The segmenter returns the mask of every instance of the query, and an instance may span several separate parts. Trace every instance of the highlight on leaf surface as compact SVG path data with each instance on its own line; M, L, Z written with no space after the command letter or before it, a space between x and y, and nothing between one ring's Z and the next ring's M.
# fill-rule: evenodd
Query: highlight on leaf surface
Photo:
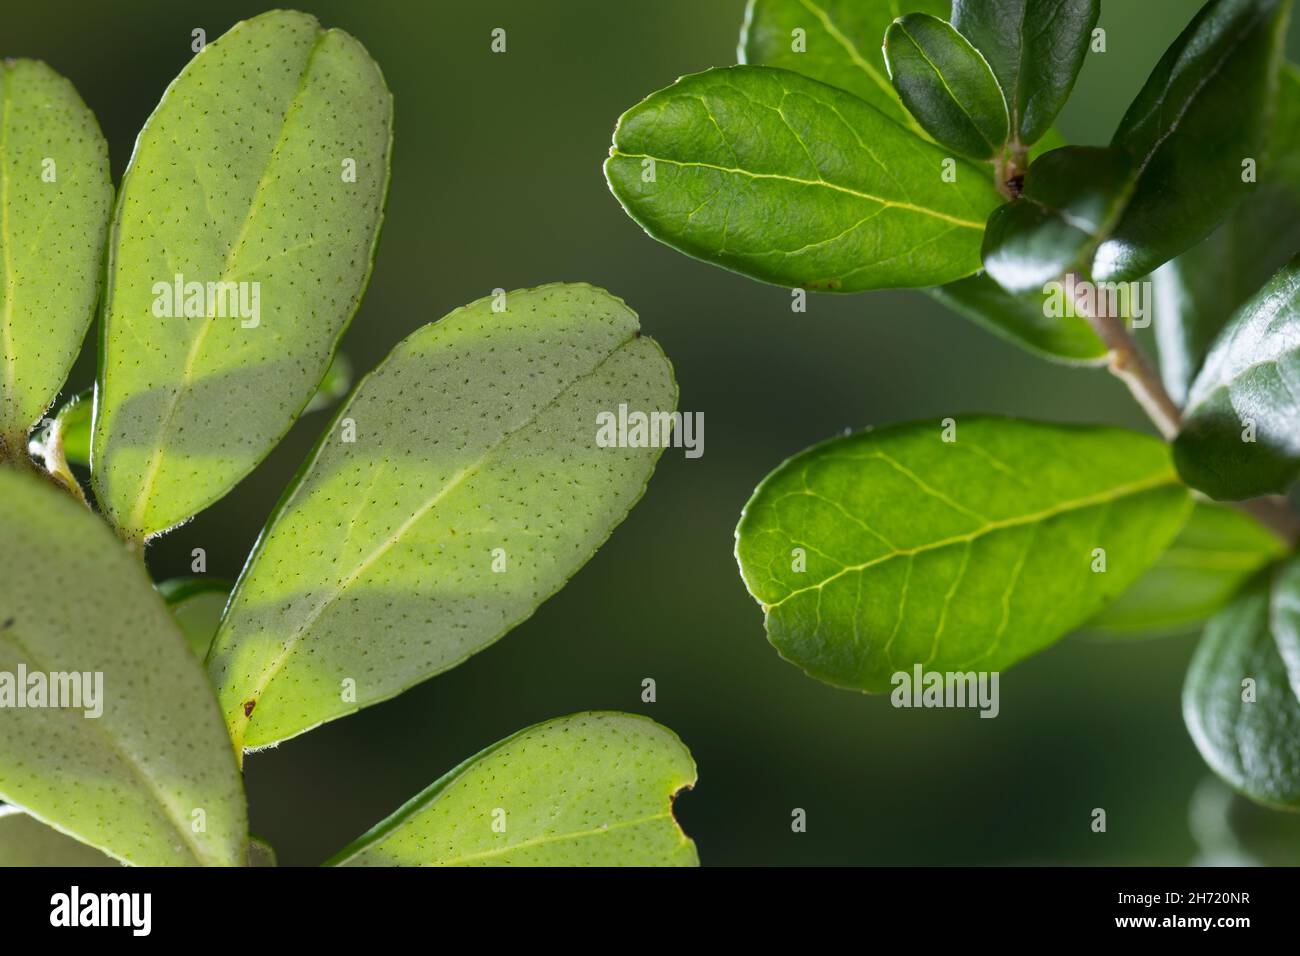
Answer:
M1260 573L1244 591L1211 619L1187 673L1183 696L1184 717L1193 741L1210 767L1232 786L1253 799L1272 806L1300 809L1300 666L1300 574L1294 557L1272 571Z
M242 865L248 832L243 790L231 747L205 675L150 583L142 565L87 508L33 475L0 468L0 675L0 695L5 695L5 732L0 735L0 798L23 807L31 815L122 861L138 865Z
M644 100L619 118L605 172L611 189L629 215L651 236L687 254L773 284L822 291L851 292L890 287L922 287L954 281L979 271L979 246L987 216L1001 201L987 172L912 134L853 95L787 70L738 65L687 76Z
M1290 0L1210 0L1168 49L1121 120L1111 145L1127 151L1134 164L1134 188L1126 208L1112 234L1099 246L1092 272L1097 281L1137 280L1206 237L1254 186L1244 174L1243 161L1265 155Z
M670 415L678 395L669 361L622 300L586 284L555 284L483 299L413 333L359 383L276 508L241 576L207 661L236 748L262 748L389 697L463 661L527 618L589 559L642 495L662 448L599 446L598 415L628 410Z
M674 795L693 786L698 776L690 753L673 732L644 717L610 712L588 712L540 723L501 741L462 763L337 855L330 864L344 866L695 866L700 861L694 844L682 831L671 813Z
M1300 258L1299 254L1238 311L1216 341L1190 391L1181 432L1174 443L1175 455L1181 477L1191 486L1215 498L1239 500L1265 494L1284 492L1300 473L1300 349Z
M276 10L240 23L197 54L174 81L141 132L123 182L110 243L95 422L93 480L98 499L124 537L140 539L168 530L224 495L269 452L301 413L325 375L338 339L356 310L369 275L388 186L393 101L377 66L355 39L340 30L325 30L308 14Z
M0 58L0 460L25 454L27 433L54 400L69 373L90 324L99 291L104 245L112 196L107 145L95 119L70 82L39 61Z
M1178 481L1166 446L1153 438L1117 429L1046 424L969 416L946 424L925 422L890 426L828 441L791 458L763 480L742 513L736 534L736 554L746 586L765 611L768 638L782 656L812 676L839 687L880 693L888 689L892 675L919 665L936 672L998 671L1042 649L1083 624L1152 565L1182 526L1190 506L1189 494Z
M992 160L1002 153L1009 136L1007 107L998 83L984 57L943 18L912 12L894 21L886 31L884 49L891 80L901 100L927 133L938 142L973 160Z

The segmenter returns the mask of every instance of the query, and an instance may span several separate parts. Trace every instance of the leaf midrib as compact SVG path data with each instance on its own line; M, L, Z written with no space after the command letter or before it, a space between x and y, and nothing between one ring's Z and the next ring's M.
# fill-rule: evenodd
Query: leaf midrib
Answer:
M129 522L131 530L144 533L144 518L149 502L149 497L161 466L165 451L165 439L172 426L182 395L190 389L196 363L208 335L216 322L210 319L201 324L188 353L180 382L172 391L170 402L156 433L156 443L131 512ZM235 266L255 216L260 210L269 175L278 158L293 116L302 106L302 99L315 58L328 34L323 28L318 33L304 63L297 87L284 113L278 137L264 165L240 230L230 248L218 282L227 282L235 273Z
M245 700L259 701L272 680L282 669L308 630L332 603L344 594L359 577L386 554L443 498L480 469L483 465L505 442L533 423L581 383L593 377L614 357L635 340L639 333L635 333L617 344L590 369L576 376L557 391L555 395L517 426L502 433L472 462L464 466L348 574L303 620L294 630L282 649L264 670L262 676L251 692L245 695ZM253 718L249 715L238 728L230 728L236 752L242 752L244 739ZM256 554L248 560L250 569L260 555ZM213 642L214 649L222 636L220 631ZM275 531L272 527L264 535L268 537ZM314 460L308 467L307 475L315 464Z
M910 203L894 201L820 179L814 180L774 173L757 173L738 167L728 167L696 161L681 161L644 153L629 153L615 147L610 150L611 158L621 158L635 160L650 159L657 163L665 163L676 166L705 168L732 175L740 175L754 179L768 179L800 185L826 188L876 203L884 207L901 209L926 215L963 227L982 231L985 223L962 219L925 207Z
M1041 511L986 522L971 531L908 548L897 548L857 565L847 565L817 583L793 590L778 601L763 605L765 612L770 612L798 595L823 588L828 584L851 572L859 572L902 556L912 556L960 544L967 544L987 535L1012 528L1035 524L1063 514L1113 502L1122 498L1167 486L1177 486L1178 480L1174 472L1167 472L1150 478L1117 486L1105 491L1062 502Z
M189 849L196 862L214 865L211 857L193 840L189 826L183 819L176 816L173 808L150 775L146 773L133 754L123 749L118 740L98 719L88 721L107 743L108 747L144 786ZM9 644L39 671L51 672L26 645L18 641L13 633L13 627L0 632L0 641ZM55 708L60 712L75 716L75 712Z

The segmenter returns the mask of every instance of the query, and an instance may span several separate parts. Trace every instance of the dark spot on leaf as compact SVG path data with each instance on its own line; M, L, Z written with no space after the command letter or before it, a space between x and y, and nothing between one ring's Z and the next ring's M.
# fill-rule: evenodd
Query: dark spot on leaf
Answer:
M1023 191L1024 180L1025 176L1021 174L1012 177L1007 181L1007 185L1013 199L1018 198Z
M11 627L15 622L15 618L9 617L0 625L0 629L7 629Z
M246 718L250 717L256 705L256 700L248 700L243 705L243 713Z

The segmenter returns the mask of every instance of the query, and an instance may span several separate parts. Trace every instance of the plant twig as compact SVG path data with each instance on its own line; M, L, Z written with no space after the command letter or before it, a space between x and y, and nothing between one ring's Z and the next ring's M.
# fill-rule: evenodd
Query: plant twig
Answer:
M1181 427L1182 411L1169 394L1156 370L1136 343L1122 317L1102 313L1092 308L1082 295L1075 295L1075 313L1086 319L1108 350L1110 371L1124 383L1166 441L1174 441ZM1278 496L1265 496L1232 504L1249 514L1292 548L1300 538L1300 519L1284 497ZM1075 274L1075 287L1079 288L1082 278Z

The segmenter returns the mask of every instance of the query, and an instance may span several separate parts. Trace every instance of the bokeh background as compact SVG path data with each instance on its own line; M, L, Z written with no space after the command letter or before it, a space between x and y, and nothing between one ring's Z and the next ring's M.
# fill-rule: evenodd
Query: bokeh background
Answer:
M1147 427L1124 390L1103 372L1055 367L1022 353L914 292L810 297L807 315L791 314L788 293L686 258L644 236L609 195L600 170L618 114L682 74L733 63L744 0L480 0L465 2L298 0L296 5L357 36L379 62L396 97L396 144L388 214L369 291L342 345L360 371L373 367L403 335L496 288L516 289L556 280L588 280L626 298L675 363L683 410L705 412L705 456L695 461L669 449L640 505L573 582L507 637L452 672L246 761L253 830L274 844L283 864L317 864L465 757L527 724L576 711L607 708L645 713L679 732L701 768L697 789L678 798L677 814L708 864L1186 863L1199 855L1188 808L1207 773L1183 727L1178 695L1195 636L1119 644L1074 637L1003 675L1000 718L981 721L975 712L894 710L887 700L829 688L781 661L765 640L760 610L743 589L733 556L733 526L754 485L786 456L846 428L980 412ZM191 57L191 30L202 26L210 40L265 5L227 0L44 1L5 9L0 55L42 58L71 78L101 122L119 178L137 133L166 85ZM1090 56L1059 126L1071 142L1104 143L1161 53L1199 7L1199 0L1105 0L1108 52ZM328 418L304 417L281 446L228 497L152 547L148 561L158 579L188 573L190 548L205 547L211 573L235 577L272 505ZM72 393L93 383L93 356L85 353L68 384ZM492 28L507 29L508 53L489 52ZM1092 807L1107 809L1107 833L1090 831ZM658 702L641 703L642 678L657 680ZM807 833L791 832L791 810L807 810ZM1300 32L1293 26L1288 51L1300 59Z

